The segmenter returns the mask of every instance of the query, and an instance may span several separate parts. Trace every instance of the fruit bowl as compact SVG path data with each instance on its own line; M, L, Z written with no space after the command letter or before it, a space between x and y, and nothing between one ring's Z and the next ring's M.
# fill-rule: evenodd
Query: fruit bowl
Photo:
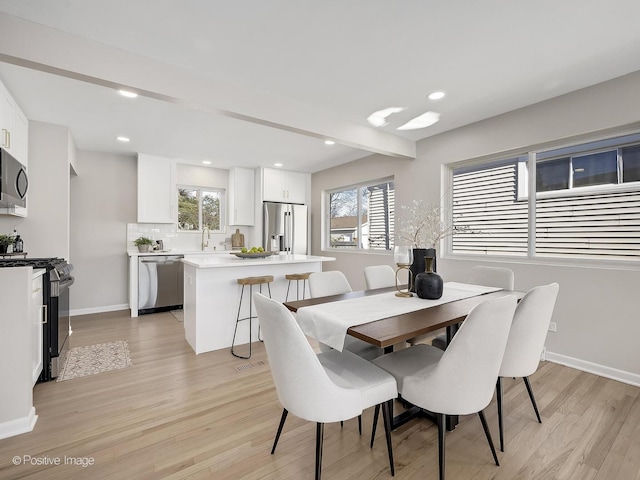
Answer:
M243 259L252 258L265 258L275 254L275 252L263 252L251 253L231 252L231 254Z

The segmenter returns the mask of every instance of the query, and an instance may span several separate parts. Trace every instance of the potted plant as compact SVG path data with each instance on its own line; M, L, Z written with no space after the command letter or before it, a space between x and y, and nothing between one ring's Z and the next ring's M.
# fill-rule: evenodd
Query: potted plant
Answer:
M0 253L7 253L8 246L13 244L15 237L12 235L4 234L0 234Z
M149 248L154 242L153 240L147 237L142 236L134 240L134 245L138 247L139 252L148 252Z

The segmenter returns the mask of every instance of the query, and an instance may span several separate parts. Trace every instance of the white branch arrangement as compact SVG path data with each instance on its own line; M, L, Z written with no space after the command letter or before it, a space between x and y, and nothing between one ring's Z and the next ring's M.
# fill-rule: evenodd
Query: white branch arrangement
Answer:
M398 239L408 242L415 248L436 248L440 241L448 236L467 231L468 227L454 226L453 222L443 221L441 207L439 203L426 204L421 200L414 200L411 206L402 205L398 221L397 235Z

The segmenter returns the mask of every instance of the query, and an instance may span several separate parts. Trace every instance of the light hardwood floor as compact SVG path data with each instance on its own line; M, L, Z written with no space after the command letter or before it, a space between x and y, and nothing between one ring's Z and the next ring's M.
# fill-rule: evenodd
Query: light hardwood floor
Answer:
M169 312L132 318L124 312L73 317L72 347L118 340L128 340L133 366L126 369L62 382L39 383L35 389L35 403L39 419L33 432L0 441L0 479L297 479L314 478L315 424L289 416L275 455L269 454L281 412L262 343L254 345L254 356L249 360L236 359L226 350L196 356L184 340L183 327ZM494 465L477 416L462 417L457 429L447 435L447 479L507 479L640 480L640 389L545 361L531 379L544 422L537 424L522 381L505 380L506 453L499 453L500 467ZM356 420L325 426L323 479L391 479L381 424L373 450L368 445L373 412L363 414L363 437L358 436ZM392 433L397 480L438 478L436 427L425 420L413 420ZM36 462L76 458L92 460L93 465L13 465L12 458L28 456ZM494 401L485 412L495 440L498 432Z

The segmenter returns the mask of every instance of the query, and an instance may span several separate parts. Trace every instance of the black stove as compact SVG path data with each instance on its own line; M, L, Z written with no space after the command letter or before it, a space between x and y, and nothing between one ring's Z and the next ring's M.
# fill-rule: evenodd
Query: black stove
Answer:
M69 344L68 338L71 330L69 308L69 288L74 282L74 278L70 275L74 267L64 259L56 257L45 258L0 259L0 268L7 267L19 267L30 266L35 269L39 268L46 269L43 278L43 302L47 307L47 322L43 324L43 370L38 381L48 381L57 377L64 361Z

